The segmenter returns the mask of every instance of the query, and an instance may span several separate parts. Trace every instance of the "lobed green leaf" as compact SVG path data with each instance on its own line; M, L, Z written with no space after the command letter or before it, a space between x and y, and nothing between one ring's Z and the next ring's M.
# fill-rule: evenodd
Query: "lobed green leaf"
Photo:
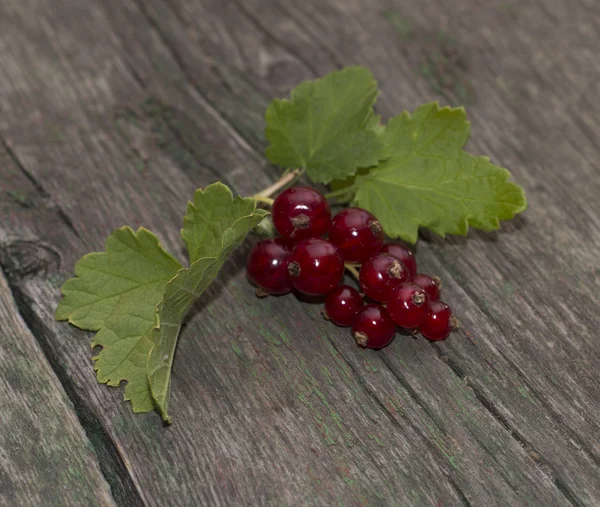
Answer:
M307 176L316 183L327 183L334 179L342 179L353 174L360 167L369 167L375 165L386 156L386 150L378 135L378 122L373 120L372 107L378 95L377 83L370 71L362 67L350 67L331 73L318 80L303 82L291 92L291 100L273 100L266 111L266 138L270 143L265 152L267 157L272 163L288 168L305 168Z
M93 338L92 347L100 346L103 350L93 358L98 381L116 387L123 381L127 382L124 395L125 399L131 401L134 412L146 412L154 409L146 372L146 363L152 343L147 335L155 323L156 306L162 299L166 285L182 267L180 263L163 249L155 235L142 227L136 233L128 226L116 230L107 238L105 252L90 253L79 260L75 267L76 278L68 280L62 288L63 297L56 311L56 320L66 320L79 328L98 332Z
M377 216L388 236L401 238L412 243L416 242L419 226L426 227L443 236L447 233L465 235L469 226L489 230L499 228L499 220L509 219L526 208L526 200L522 187L508 181L510 174L507 170L493 164L485 157L476 157L462 150L469 136L470 126L463 108L440 108L436 102L420 106L412 115L405 113L390 120L381 137L390 150L390 157L378 166L356 176L354 204L367 209Z

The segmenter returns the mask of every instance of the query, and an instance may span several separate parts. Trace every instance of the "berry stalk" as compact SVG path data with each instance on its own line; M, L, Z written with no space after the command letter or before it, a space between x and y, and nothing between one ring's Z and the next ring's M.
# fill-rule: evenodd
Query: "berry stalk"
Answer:
M349 263L345 263L344 266L347 271L352 274L353 277L358 281L360 276L359 273L360 272L356 269L355 265Z
M252 196L251 198L259 202L272 206L274 200L269 197L290 184L291 184L303 174L304 169L295 169L285 173L273 184Z

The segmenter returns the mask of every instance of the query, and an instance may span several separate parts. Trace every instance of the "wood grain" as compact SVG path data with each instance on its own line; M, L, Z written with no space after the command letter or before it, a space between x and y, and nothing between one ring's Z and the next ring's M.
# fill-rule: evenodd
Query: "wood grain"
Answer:
M0 59L0 135L3 139L2 190L6 196L0 219L1 258L26 321L41 339L67 392L84 407L97 444L110 457L101 464L118 502L158 505L282 504L411 505L594 505L600 501L598 346L598 259L600 213L597 153L598 107L593 98L598 89L597 51L599 8L594 2L535 1L514 2L453 1L451 10L438 0L289 2L265 0L234 2L165 0L85 2L62 0L51 8L40 1L7 1L0 6ZM256 300L241 271L249 245L238 252L189 318L177 352L173 383L173 428L162 428L156 415L133 415L117 390L98 385L92 374L86 334L52 320L60 285L80 255L99 248L112 229L125 223L150 227L173 253L182 258L179 229L185 203L196 187L221 179L246 196L268 184L279 172L263 160L262 113L267 102L301 81L356 62L370 67L384 90L377 109L387 117L431 99L474 102L468 111L474 127L469 149L509 168L530 197L530 211L495 234L471 233L468 239L425 238L418 246L421 269L443 276L444 295L462 321L463 331L440 345L401 336L382 353L357 349L345 331L321 320L318 307L289 297Z
M71 403L33 336L20 317L4 276L0 272L0 399L3 407L0 416L0 505L115 505L109 486L102 475L93 449L79 421Z

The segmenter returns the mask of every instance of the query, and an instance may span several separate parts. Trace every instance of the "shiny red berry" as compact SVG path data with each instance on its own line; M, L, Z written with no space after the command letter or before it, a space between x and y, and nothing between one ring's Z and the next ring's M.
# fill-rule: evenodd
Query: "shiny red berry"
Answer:
M363 209L357 208L348 208L335 215L332 221L329 234L329 238L340 250L346 262L362 263L367 261L371 256L379 252L384 240L384 236L382 227L379 221L369 212Z
M308 187L294 187L283 192L274 200L272 208L272 215L274 226L281 236L290 238L296 242L311 237L322 237L328 230L332 219L328 202L318 191Z
M426 293L421 287L409 282L401 284L394 288L391 293L387 306L388 312L395 323L399 326L408 329L417 328L425 319L428 312L428 299Z
M287 293L292 290L292 282L288 272L288 264L291 256L293 245L290 241L283 238L274 238L261 241L252 248L247 260L247 275L251 282L268 293L276 295Z
M339 326L350 326L352 323L357 313L364 305L362 298L357 290L347 285L339 285L326 296L325 303L325 312L330 320Z
M387 311L383 306L374 304L369 304L359 311L355 317L352 324L352 332L356 341L360 346L377 349L387 346L394 339L396 328L394 323Z
M410 278L408 270L402 261L391 255L387 254L378 254L373 256L360 268L359 281L361 288L366 295L375 301L382 302L386 302L392 289Z
M288 269L293 285L298 291L311 296L323 295L332 290L342 279L344 272L344 262L337 248L330 242L324 239L316 238L308 238L295 245L288 265Z
M431 301L429 304L429 309L424 321L419 325L419 330L424 337L430 340L436 341L446 339L449 335L453 328L457 326L456 320L452 316L452 311L448 305L441 301Z
M419 273L414 276L411 281L415 284L422 288L426 293L430 301L435 301L440 299L441 280L437 277L433 277L428 275Z
M403 262L406 266L412 278L417 272L417 265L415 257L413 252L408 247L403 244L399 243L389 243L382 246L380 253L387 253L397 258Z

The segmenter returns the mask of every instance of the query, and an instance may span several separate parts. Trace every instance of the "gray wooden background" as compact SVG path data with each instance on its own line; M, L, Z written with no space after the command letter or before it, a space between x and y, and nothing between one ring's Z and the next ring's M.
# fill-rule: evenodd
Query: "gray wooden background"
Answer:
M0 505L270 505L347 505L519 506L600 505L600 298L598 294L600 269L600 2L593 0L4 0L0 1ZM352 63L370 67L384 91L377 107L386 118L435 98L444 104L466 104L473 127L468 149L510 169L529 197L529 210L494 234L472 233L466 238L422 238L416 251L421 268L444 278L444 296L462 322L462 331L438 345L402 336L382 352L358 349L347 332L321 319L318 306L289 297L256 300L242 270L251 241L228 262L223 273L195 308L183 332L174 370L172 413L176 424L165 429L157 414L133 415L120 390L97 384L90 359L89 334L52 319L61 287L80 255L103 248L104 237L121 224L150 227L170 251L183 258L179 230L186 203L196 188L220 179L245 196L275 181L279 171L264 160L263 115L266 104L300 82Z

